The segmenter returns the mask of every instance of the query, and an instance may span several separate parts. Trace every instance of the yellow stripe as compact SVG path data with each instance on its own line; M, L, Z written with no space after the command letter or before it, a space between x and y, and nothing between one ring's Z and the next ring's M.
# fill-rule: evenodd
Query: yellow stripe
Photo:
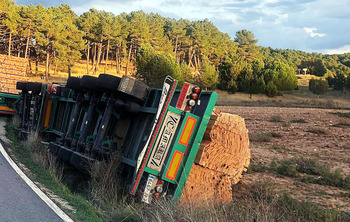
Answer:
M166 176L169 180L170 179L174 180L180 164L183 156L183 153L178 152L180 151L175 151L173 158L169 167L169 169Z
M193 130L194 125L196 121L196 119L189 117L187 120L185 127L182 134L179 142L184 145L187 145Z
M51 110L52 104L52 100L48 100L47 103L46 111L45 116L44 124L44 128L48 127L50 119Z
M10 108L6 106L0 106L0 110L5 111L16 111L12 108Z

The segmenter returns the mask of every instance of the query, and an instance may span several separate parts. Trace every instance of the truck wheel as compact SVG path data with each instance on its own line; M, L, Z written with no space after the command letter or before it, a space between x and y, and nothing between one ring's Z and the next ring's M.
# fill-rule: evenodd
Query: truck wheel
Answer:
M107 74L100 74L97 80L97 87L98 87L103 90L110 92L117 92L119 85L121 81L121 78L119 77Z
M81 79L77 77L69 77L67 81L66 87L70 88L71 89L79 91L82 89L80 85L81 81Z
M120 84L118 88L118 91L128 98L133 99L139 101L145 101L147 97L148 93L150 89L146 84L138 80L133 79L129 77L124 76L122 79Z
M28 82L26 86L26 90L28 91L37 92L41 92L42 88L42 83L38 82Z
M27 82L17 82L16 85L16 89L19 90L26 90L26 88Z
M88 90L97 91L98 89L97 84L96 86L97 78L97 77L85 75L81 78L80 82L80 86L84 89Z

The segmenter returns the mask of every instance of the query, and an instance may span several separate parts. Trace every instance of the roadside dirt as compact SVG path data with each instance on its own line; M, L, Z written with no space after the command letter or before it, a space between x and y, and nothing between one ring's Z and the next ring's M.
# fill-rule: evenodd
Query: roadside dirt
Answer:
M333 114L331 113L349 113L350 111L327 109L299 108L263 107L249 107L227 106L225 107L219 107L223 112L227 112L239 115L245 118L246 124L251 138L268 133L273 133L277 136L269 138L251 141L252 163L257 163L268 166L273 159L280 160L289 159L295 157L303 157L316 159L331 166L332 170L340 168L344 177L350 174L350 119ZM334 187L308 183L301 183L298 178L282 177L278 176L272 173L258 173L244 174L242 182L247 184L267 180L277 184L280 190L286 190L294 197L299 199L317 203L329 208L338 208L346 211L350 211L350 192L346 190Z

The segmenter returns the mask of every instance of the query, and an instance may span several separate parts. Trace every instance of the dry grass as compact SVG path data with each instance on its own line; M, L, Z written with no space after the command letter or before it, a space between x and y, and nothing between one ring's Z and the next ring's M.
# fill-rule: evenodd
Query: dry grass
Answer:
M97 161L92 164L90 168L91 182L91 194L93 201L104 204L108 203L109 205L114 206L118 206L121 198L121 188L122 182L118 181L119 175L118 176L119 170L119 166L121 162L121 156L114 155L108 162L104 161L100 161L102 162Z
M45 169L50 170L55 176L58 181L62 181L63 173L63 167L59 160L58 161L57 157L52 155L41 143L41 141L36 132L32 132L28 135L28 139L25 143L25 148L32 153L32 157L34 162L40 165Z
M344 93L340 91L330 91L326 94L321 96L320 98L316 95L309 91L308 87L306 86L299 85L299 89L293 91L283 92L283 96L278 96L272 98L262 94L254 95L250 99L248 94L237 92L239 93L232 94L222 91L216 91L219 95L217 105L222 106L249 106L253 107L256 106L279 107L286 107L317 108L342 109L350 109L350 94L348 91Z
M53 73L55 72L55 66L50 66L50 71L49 82L65 82L68 77L67 68L57 69L57 73ZM30 78L31 76L31 81L37 81L42 82L46 81L41 78L41 77L45 76L45 64L43 64L39 63L38 69L38 73L36 75L35 72L35 62L32 61L32 73L29 73ZM86 65L86 61L84 60L80 60L72 67L71 74L73 76L80 76L85 75L87 74ZM118 76L114 60L113 62L112 60L113 65L110 65L111 61L108 61L108 63L106 73ZM100 73L104 73L105 62L103 61L102 61L98 71L97 70L96 75L99 75ZM90 70L89 71L89 75L93 75L93 72L91 68L91 63L89 66ZM130 64L129 71L134 72L134 68L133 68L132 64ZM124 74L125 73L125 69L124 65L121 71L120 75Z
M199 222L206 221L212 222L239 221L259 221L263 222L272 221L346 221L344 217L338 211L332 210L326 210L311 203L298 201L292 198L287 193L275 193L275 187L276 185L266 181L248 185L239 184L234 187L234 201L226 204L220 204L213 202L205 202L200 206L190 206L174 205L164 200L159 201L152 205L145 205L135 204L127 205L129 209L133 209L135 214L127 218L121 217L114 217L115 221L122 221L125 219L128 221L187 221ZM127 220L132 218L134 220Z

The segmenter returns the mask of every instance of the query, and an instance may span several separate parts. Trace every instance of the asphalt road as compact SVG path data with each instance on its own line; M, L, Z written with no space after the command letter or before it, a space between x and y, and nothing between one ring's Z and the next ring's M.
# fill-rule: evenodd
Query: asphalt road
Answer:
M24 181L15 171L0 152L0 222L43 222L47 221L51 222L62 221L62 220L52 209L48 207Z

